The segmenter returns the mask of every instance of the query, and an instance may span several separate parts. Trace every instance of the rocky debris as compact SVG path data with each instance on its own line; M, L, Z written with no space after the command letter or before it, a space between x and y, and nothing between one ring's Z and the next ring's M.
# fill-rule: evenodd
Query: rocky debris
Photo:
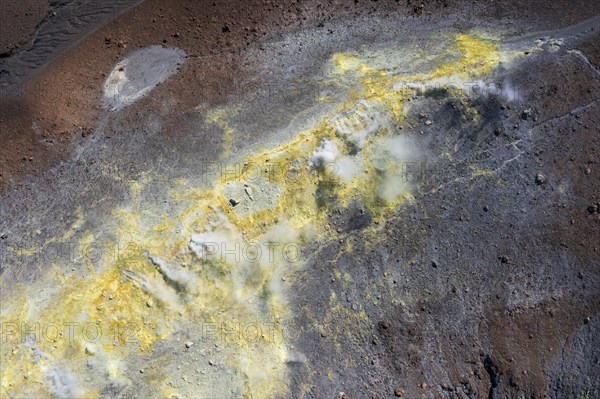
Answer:
M413 344L413 345L420 346L418 345L423 345L423 342L418 340L419 339L424 336L426 339L427 337L424 332L415 332L413 337L414 341L401 341L402 345L404 346L400 346L397 342L393 343L388 346L386 345L382 345L377 348L378 351L383 349L380 348L387 348L392 347L393 344L395 346L395 348L402 347ZM382 389L380 390L384 390L383 395L379 396L379 391L377 394L378 397L386 397L391 396L391 393L394 392L395 396L400 397L404 397L404 392L401 388L397 388L398 391L399 389L400 394L396 394L396 390L394 390L394 379L399 377L395 376L388 377L388 376L384 374L384 378L386 379L391 378L389 379L393 382L391 386L381 386L377 388L377 390ZM386 301L385 300L380 302L382 302L382 308L381 312L384 317L386 316L394 318L394 328L390 331L394 331L395 335L396 333L401 337L403 336L399 335L403 332L398 330L404 326L401 325L405 323L399 321L395 318L397 314L396 312L392 313L389 308L384 308L383 305L384 307ZM416 281L415 280L415 279L408 274L406 276L404 274L400 275L394 275L396 278L393 283L396 284L396 280L397 279L400 284L398 285L399 289L404 289L404 287L408 287ZM346 380L345 382L342 378L334 382L340 387L338 390L342 387L344 387L344 390L348 390L350 392L355 392L355 387L353 387L351 383L353 381L348 381L355 375L350 374L346 374ZM405 386L409 387L410 391L412 391L414 386L421 381L415 381L409 378L406 378L406 373L400 377L401 381L396 380L396 383L403 381L402 383L406 385ZM462 392L463 387L461 386L461 382L457 381L457 377L450 377L453 382L456 382L457 386L457 391L460 391L455 395L449 397L467 397L467 395ZM449 266L454 263L449 259L445 256L439 258L445 263L445 269L448 265L447 270L451 270L455 268ZM545 332L544 330L540 330L536 335L536 341L546 342L543 340L547 339L544 337ZM398 359L398 363L402 363L406 360L403 358L401 353L394 353L396 354L392 354L388 355L391 359L393 355L395 358L394 360ZM501 212L503 207L501 202L496 202L495 200L491 200L494 203L495 211L497 208L499 212ZM470 279L465 279L467 280L463 283L462 281L460 286L462 292L462 288L473 283ZM432 115L435 117L436 121L436 126L440 124L443 124L444 120L443 118L436 116L438 115ZM346 355L351 356L353 351L351 347L349 350L345 347L343 352L345 356ZM327 345L330 343L326 340L323 340L323 344L326 344L321 347L325 349L318 348L321 350L326 353L327 347ZM469 313L467 309L468 309L468 305L472 305L474 303L470 302L466 302L465 303L465 310L470 317L472 313ZM235 208L236 211L239 211L239 209L245 206L248 201L246 199L241 205ZM435 377L431 376L428 376L431 384L429 385L434 385L435 387ZM461 365L464 360L461 356L457 356L457 360L456 363L461 363ZM369 396L363 393L365 392L360 392L362 393L355 393L358 397L363 396L363 397L367 397ZM504 355L503 351L501 347L499 348L496 347L494 350L501 353L503 355ZM580 213L589 203L584 202L580 209ZM519 209L519 207L524 206L520 203L516 203L518 204L515 204L515 211ZM581 316L575 319L579 324L584 319ZM450 312L446 312L449 313L453 319L457 319L457 315ZM365 261L364 259L364 264L369 265L371 264L370 260L366 259ZM529 173L535 173L535 167L531 168L533 169L529 169ZM259 200L261 199L259 190L257 190L257 199ZM451 343L455 343L455 340L452 338L447 338ZM383 358L386 354L382 355L382 360L379 364L381 364L385 365ZM482 390L477 393L482 396L486 395L485 394ZM320 366L320 365L316 363L315 367L319 372ZM244 195L237 194L240 196L235 198L238 198L242 199L246 196ZM517 279L519 278L518 271L515 271L514 273ZM311 296L307 295L308 299L314 297L312 296L313 292L311 290L310 292ZM178 346L179 350L182 350L182 345L180 341ZM315 383L319 385L314 389L317 390L321 388L320 383ZM217 32L220 27L220 23L215 26ZM438 299L434 296L440 293L435 291L434 291L433 294L435 299ZM522 157L516 162L522 162L520 161L524 159L527 157ZM426 254L420 259L427 259L427 254ZM187 38L188 36L188 32L187 34L184 29L181 33L185 33ZM553 176L559 176L559 174L553 173L550 175ZM535 358L534 359L537 365L539 361L539 359ZM440 325L440 330L444 331L443 330L444 325ZM512 333L508 334L511 339L513 338L513 334ZM508 370L510 371L509 365L507 365L505 371ZM190 354L196 352L194 351L188 351L186 352ZM507 376L506 380L509 381L510 376L509 376L507 372ZM371 317L372 315L368 309L367 308L367 312ZM509 122L507 122L506 126L509 127L511 126ZM483 242L485 238L489 238L484 235L482 240ZM444 270L444 269L440 270L436 270L436 272L440 272ZM453 370L448 372L449 376L454 370ZM483 286L488 289L487 284L487 283ZM469 394L469 397L476 397L473 395ZM527 172L520 169L518 170L521 172ZM377 263L373 261L373 265L377 265ZM490 278L490 281L494 282L493 278ZM453 292L456 292L456 288L453 288ZM508 359L509 355L506 355L505 359ZM421 364L427 364L424 360ZM440 378L448 378L447 376L443 376ZM182 394L182 398L188 395ZM486 244L489 244L489 241L486 240ZM518 118L518 113L514 116ZM442 357L441 353L437 355L441 357ZM465 377L464 381L469 381ZM498 138L498 141L503 140L500 138ZM472 274L479 275L479 273L478 273L474 273ZM465 334L467 338L470 335L466 334ZM516 326L517 331L519 327L520 326ZM225 200L229 199L225 196ZM493 259L493 255L489 258ZM352 304L354 310L354 308L355 304ZM376 317L380 316L378 313L377 316L373 316ZM417 323L421 323L420 319ZM332 329L332 331L336 331L338 330ZM366 374L369 370L365 370ZM330 381L325 383L330 384ZM412 393L407 394L412 396ZM475 217L471 219L478 219ZM476 225L476 227L481 227L478 225ZM511 254L511 256L515 256L512 253ZM460 271L464 273L463 269ZM420 282L420 280L417 280L416 282ZM338 379L337 374L336 375L336 379ZM221 19L222 18L217 18L217 20ZM528 122L524 122L525 125ZM474 205L477 202L473 202ZM456 283L456 281L452 280L452 281ZM343 284L339 284L340 287ZM315 298L318 295L314 295ZM465 298L465 302L467 300L467 298ZM319 302L318 304L315 306L319 306ZM328 357L324 356L322 357L326 358ZM388 370L384 370L385 373ZM313 381L309 381L310 384ZM517 397L516 393L514 396ZM486 201L491 201L489 199ZM348 268L350 270L354 270L349 268ZM485 230L482 232L485 233ZM222 36L226 36L228 35L224 35ZM486 206L486 210L487 212L487 208ZM581 223L579 224L583 224L585 223ZM420 227L420 225L416 226ZM466 270L470 271L470 269ZM511 271L511 275L512 273L513 271ZM462 300L462 298L458 299ZM586 316L585 314L582 316ZM462 336L459 338L463 338ZM229 34L232 35L233 33ZM455 375L456 373L452 374ZM516 216L519 217L519 215ZM487 219L486 222L488 222ZM467 225L466 222L465 225ZM469 274L466 275L469 276ZM586 283L588 283L587 280ZM326 288L329 289L329 287ZM384 341L384 339L381 340ZM408 361L407 364L409 364ZM464 389L467 390L467 388ZM375 397L375 395L372 396ZM386 227L387 229L387 224ZM464 250L463 253L465 252ZM151 300L150 303L152 302ZM426 317L428 316L423 316ZM512 327L512 322L511 325ZM567 330L569 329L564 329ZM445 335L444 338L446 337ZM334 340L329 340L332 341ZM196 346L195 349L197 348ZM397 351L400 352L402 351ZM416 371L415 374L416 376ZM414 377L417 378L419 377ZM524 393L523 396L525 395Z
M146 303L147 307L151 308L152 306L153 308L153 301L152 299L148 299Z
M189 349L190 348L195 344L191 341L187 341L186 343L185 341L185 347Z
M405 392L403 388L402 388L399 387L394 389L394 395L397 397L404 397Z
M592 214L596 214L600 213L600 202L596 202L588 207L587 209L588 213Z
M541 173L539 173L536 175L535 182L536 184L541 185L546 183L547 181L547 179L545 175Z
M433 261L432 259L431 264L433 268L438 268L438 264L434 259Z
M533 111L530 109L524 109L521 115L521 119L525 120L532 119L533 117Z
M4 234L0 235L0 239L4 240L5 239L9 236L8 235L7 233L2 233Z
M510 258L506 255L502 255L500 258L501 263L506 264L510 262Z
M105 37L104 41L106 48L116 46L117 48L121 48L126 49L127 47L127 43L123 40L118 38L106 37Z
M442 383L441 386L442 389L446 391L450 391L450 392L454 390L453 386L450 385L446 383Z
M231 198L230 200L229 198L229 204L233 207L237 206L241 201Z

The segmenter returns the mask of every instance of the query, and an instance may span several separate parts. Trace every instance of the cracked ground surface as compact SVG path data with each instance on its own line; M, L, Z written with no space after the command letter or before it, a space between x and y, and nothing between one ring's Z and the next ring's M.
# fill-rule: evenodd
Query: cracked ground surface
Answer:
M11 57L3 65L1 180L1 397L86 397L543 398L594 398L600 395L599 309L600 299L600 71L598 5L594 2L542 2L487 4L456 2L255 3L165 2L147 0L103 26L15 89L11 84ZM146 88L152 69L127 73L129 53L157 44L185 52L176 73L136 98L136 88ZM123 97L137 100L121 109L105 109L103 88L114 77L129 90Z

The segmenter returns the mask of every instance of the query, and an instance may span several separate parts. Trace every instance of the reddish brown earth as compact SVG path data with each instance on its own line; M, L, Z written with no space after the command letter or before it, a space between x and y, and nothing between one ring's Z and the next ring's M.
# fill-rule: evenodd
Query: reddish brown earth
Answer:
M215 2L203 0L199 2L147 0L89 36L63 58L54 62L43 74L16 87L3 91L0 115L0 139L3 145L0 151L0 193L19 186L24 179L37 176L68 158L77 142L92 131L99 118L101 84L116 61L134 49L154 44L180 47L190 55L202 57L187 65L178 77L181 89L175 92L174 101L181 104L182 112L200 95L218 102L224 100L243 84L245 66L236 62L235 53L261 40L268 40L299 28L320 27L327 23L348 18L355 19L375 14L393 15L410 20L429 22L445 15L447 11L462 7L468 15L478 14L482 21L508 20L523 21L528 30L564 26L588 16L595 6L589 2L579 7L562 7L556 2L548 3L544 1L522 3L514 1L487 6L437 0L420 2L386 1L325 1L285 2L252 0ZM1 36L8 43L21 43L39 20L41 7L38 2L15 2L19 11L17 20L6 14L9 24L2 24L8 33ZM334 29L328 29L326 34L335 34ZM20 29L10 28L19 23ZM200 76L200 80L189 79Z

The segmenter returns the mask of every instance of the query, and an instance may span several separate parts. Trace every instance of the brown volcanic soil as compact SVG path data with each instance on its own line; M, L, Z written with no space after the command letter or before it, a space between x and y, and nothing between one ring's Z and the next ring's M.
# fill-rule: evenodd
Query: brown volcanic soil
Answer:
M436 18L447 18L450 11L461 10L469 19L459 23L467 27L474 26L476 14L481 22L518 24L523 32L565 26L594 14L598 7L593 1L582 3L581 7L571 7L569 2L506 2L490 5L446 2L439 0L419 2L379 1L308 1L304 2L250 1L205 1L189 2L182 0L147 0L94 33L38 77L2 91L0 117L0 139L3 143L0 153L0 194L20 185L24 179L38 176L70 156L74 144L92 132L98 120L102 83L115 62L134 49L154 44L178 47L199 58L178 76L182 90L171 93L183 112L200 94L210 101L225 101L228 95L236 95L236 89L244 85L242 80L249 77L240 72L245 68L236 62L235 53L261 40L268 40L299 28L322 27L327 24L324 34L335 35L334 21L350 18L355 19L370 15L395 15L415 22L434 23ZM20 12L31 19L40 13ZM20 9L27 9L29 3L20 3ZM9 13L3 16L12 21ZM200 75L201 79L191 79Z
M0 2L0 57L6 57L21 45L28 41L38 25L47 15L49 9L47 0L4 0Z

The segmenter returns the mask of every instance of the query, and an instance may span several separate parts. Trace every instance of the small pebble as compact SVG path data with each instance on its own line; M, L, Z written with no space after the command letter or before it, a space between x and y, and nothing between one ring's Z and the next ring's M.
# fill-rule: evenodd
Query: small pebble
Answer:
M538 173L536 176L535 180L536 184L541 185L547 182L547 178L542 173Z

